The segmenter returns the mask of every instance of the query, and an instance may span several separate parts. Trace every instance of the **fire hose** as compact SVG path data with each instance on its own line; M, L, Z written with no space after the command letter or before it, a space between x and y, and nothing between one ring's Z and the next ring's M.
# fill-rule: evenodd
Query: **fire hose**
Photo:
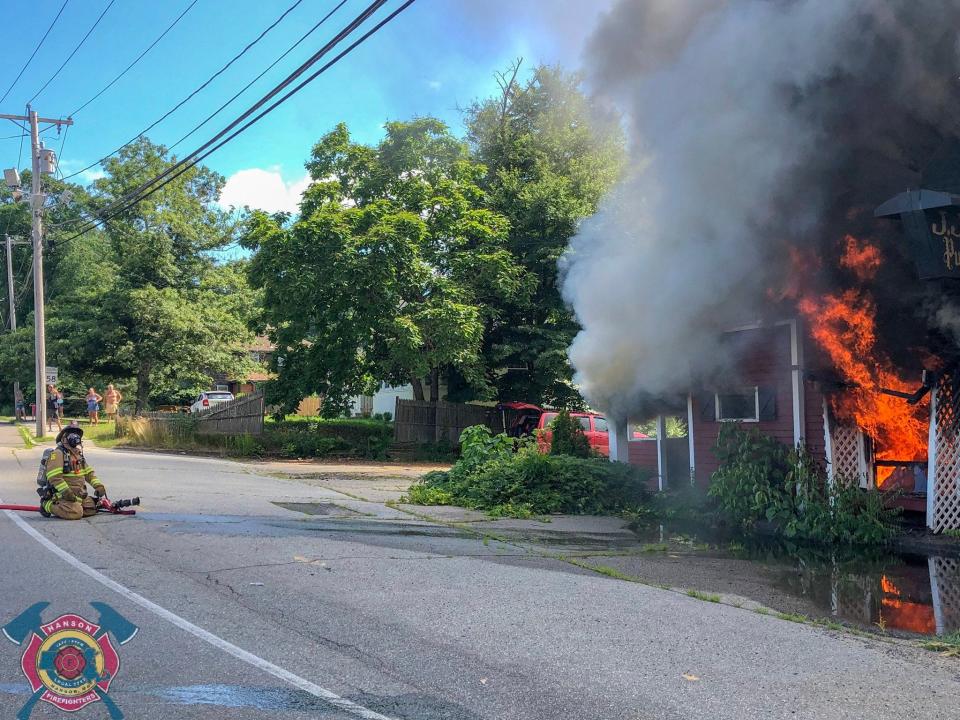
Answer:
M136 497L111 501L105 495L97 500L97 504L96 508L97 512L101 512L122 515L135 515L137 511L129 508L140 504L140 498ZM30 512L39 512L41 507L37 506L12 504L0 504L0 510L6 510Z

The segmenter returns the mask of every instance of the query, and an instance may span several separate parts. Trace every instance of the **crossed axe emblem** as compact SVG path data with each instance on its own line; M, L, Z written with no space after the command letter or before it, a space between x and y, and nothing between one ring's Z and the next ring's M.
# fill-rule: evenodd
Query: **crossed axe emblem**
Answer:
M42 613L49 606L50 602L38 602L26 609L0 629L7 638L16 645L20 645L34 634L42 638L47 636L43 629ZM121 646L130 641L137 633L139 628L106 603L92 601L90 605L99 612L99 618L96 624L100 627L92 637L97 642L110 633ZM82 680L99 682L110 678L109 672L105 670L101 676L96 669L95 652L92 648L86 648L82 651L83 661L79 676ZM112 720L121 720L124 716L120 709L103 689L94 683L93 689L105 705ZM36 690L16 716L17 720L27 720L35 707L48 688L44 686ZM39 669L55 673L60 672L55 663L55 658L49 653L39 658Z

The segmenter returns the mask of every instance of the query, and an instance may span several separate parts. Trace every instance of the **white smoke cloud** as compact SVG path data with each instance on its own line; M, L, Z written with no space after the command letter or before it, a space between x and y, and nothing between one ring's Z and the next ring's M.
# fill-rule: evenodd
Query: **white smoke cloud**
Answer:
M280 211L295 213L299 211L299 203L302 195L311 182L308 174L298 180L286 183L278 169L251 168L238 171L228 178L223 188L219 201L220 206L239 208L248 207L273 213Z
M711 372L721 360L716 331L759 318L767 289L786 263L770 256L782 249L782 239L801 245L815 234L829 188L817 181L831 161L831 132L818 111L852 99L828 97L832 79L860 74L873 55L857 52L861 45L873 46L864 26L892 26L896 21L882 0L781 1L719 0L622 0L604 17L587 50L587 73L596 92L621 104L630 121L633 171L607 199L598 215L585 221L561 264L563 291L583 328L569 350L580 385L591 404L621 417L640 411L646 399L689 388L691 379Z

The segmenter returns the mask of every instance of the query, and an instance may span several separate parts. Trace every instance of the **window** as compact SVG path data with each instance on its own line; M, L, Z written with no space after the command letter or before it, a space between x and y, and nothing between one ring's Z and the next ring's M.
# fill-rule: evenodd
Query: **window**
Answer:
M757 387L751 387L715 393L715 407L717 421L733 421L758 422L760 413L759 393Z
M594 417L594 427L596 432L608 433L608 423L606 419L602 417Z
M590 432L591 430L589 416L581 416L575 415L571 417L577 421L584 432ZM551 428L556 420L558 413L549 412L543 414L543 428Z

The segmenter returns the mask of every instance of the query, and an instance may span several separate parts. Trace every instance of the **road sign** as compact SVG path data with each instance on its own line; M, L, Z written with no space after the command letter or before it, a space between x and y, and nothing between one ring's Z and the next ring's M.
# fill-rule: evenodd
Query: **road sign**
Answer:
M45 366L45 382L48 384L56 384L58 379L58 367Z

